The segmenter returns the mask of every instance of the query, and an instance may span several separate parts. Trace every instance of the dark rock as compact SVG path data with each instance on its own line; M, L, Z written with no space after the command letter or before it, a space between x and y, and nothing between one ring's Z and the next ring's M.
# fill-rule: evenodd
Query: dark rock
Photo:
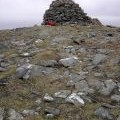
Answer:
M107 36L112 37L113 37L113 34L112 33L108 33Z
M93 18L92 21L93 25L100 25L101 27L102 23L96 18Z
M8 84L7 80L1 79L0 80L0 86L4 86L8 85Z
M77 81L84 80L86 77L87 79L87 76L88 72L81 72L83 71L76 73L71 73L69 76L70 80L74 81L75 82L79 82Z
M47 75L52 73L56 71L57 70L51 67L37 66L39 65L33 65L31 70L31 74L30 77L33 77L43 75Z

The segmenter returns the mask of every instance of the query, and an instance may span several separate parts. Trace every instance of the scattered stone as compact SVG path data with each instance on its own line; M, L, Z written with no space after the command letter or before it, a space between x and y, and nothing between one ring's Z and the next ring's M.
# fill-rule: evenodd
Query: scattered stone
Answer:
M0 86L5 86L9 84L6 80L2 79L4 80L0 79Z
M21 113L25 116L34 116L39 115L38 112L37 112L34 110L25 110Z
M120 95L115 95L117 94L111 96L111 100L119 103L120 101Z
M101 94L107 96L111 94L111 92L115 89L117 85L114 81L110 79L111 80L105 80L104 85L99 91Z
M54 67L58 66L58 64L56 60L50 60L46 61L42 60L41 62L40 60L38 64L45 67Z
M102 54L96 54L93 59L92 63L95 65L97 65L104 61L106 59L106 55Z
M48 119L53 119L54 117L54 115L52 114L47 114L46 117Z
M38 98L35 102L35 104L39 106L40 104L41 106L42 100L41 102L41 98Z
M33 65L31 71L31 77L34 77L42 75L47 75L51 74L57 70L51 67L46 67L35 65Z
M60 90L60 91L55 93L54 96L60 98L67 98L67 96L72 92L69 90Z
M117 119L118 120L120 120L120 114Z
M76 83L75 82L75 87L78 91L88 93L94 93L94 90L90 88L89 88L88 84L85 80L81 80L83 81L80 81Z
M28 79L30 76L30 69L32 68L32 64L26 64L17 68L16 73L17 77L21 79Z
M3 58L4 60L5 55L4 54L0 54L0 63Z
M66 86L69 87L74 87L75 86L75 82L71 80L68 81Z
M87 34L87 37L90 38L96 37L96 33L95 32L91 32Z
M48 106L45 110L45 114L48 115L53 114L51 115L58 116L60 114L60 110L55 108L49 107Z
M99 90L103 88L104 87L104 83L101 81L97 79L90 79L88 80L87 81L88 85L92 88L96 90Z
M44 101L51 102L55 101L54 100L54 98L48 95L50 94L46 93L44 97Z
M113 120L113 116L112 116L107 108L101 107L99 108L95 111L95 115L100 118L108 120Z
M110 61L112 65L119 65L120 63L120 58L112 58L111 61Z
M73 73L69 75L70 79L71 80L75 82L79 82L79 81L84 79L88 77L87 76L88 72L82 72L82 71L78 73Z
M76 50L75 50L74 46L68 46L63 48L66 50L64 51L71 54L72 52L72 54L76 54Z
M37 44L40 44L44 42L42 41L44 40L38 39L34 42Z
M107 49L97 49L97 52L101 54L108 54L109 52L109 50Z
M66 102L71 103L77 106L83 106L85 103L83 99L76 93L72 93L71 95L66 98Z
M24 57L31 57L30 53L23 53L19 56Z
M68 58L62 59L58 62L61 64L65 67L70 67L74 66L79 63L79 61L77 57L72 57Z
M0 67L0 72L5 72L7 70L4 68Z
M0 120L4 120L4 108L0 108Z
M96 73L98 72L94 73L94 76L97 77L101 77L105 76L101 73Z
M12 42L11 40L11 44L18 47L25 46L27 44L23 41L25 40L17 41L13 40Z
M15 109L10 109L8 112L8 117L9 115L8 120L23 120L23 116L19 113L14 110Z

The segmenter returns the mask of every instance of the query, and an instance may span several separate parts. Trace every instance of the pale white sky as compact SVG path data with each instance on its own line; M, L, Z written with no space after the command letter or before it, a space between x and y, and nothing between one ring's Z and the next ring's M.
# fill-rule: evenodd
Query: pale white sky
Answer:
M0 0L0 29L13 28L27 26L32 26L35 24L40 24L42 21L45 10L48 9L50 4L53 0ZM79 3L79 4L89 16L99 18L102 22L104 24L109 24L113 25L120 26L120 0L73 0L77 3Z

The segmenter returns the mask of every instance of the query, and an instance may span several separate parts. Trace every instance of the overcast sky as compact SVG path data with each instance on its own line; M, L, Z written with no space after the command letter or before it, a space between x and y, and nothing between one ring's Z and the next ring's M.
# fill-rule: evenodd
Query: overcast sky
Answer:
M36 24L40 24L42 21L45 10L48 9L50 4L53 0L0 0L0 29L13 28L27 26L32 26ZM113 25L120 26L120 0L73 0L77 3L79 3L79 4L89 16L99 18L102 22L104 24L109 24Z

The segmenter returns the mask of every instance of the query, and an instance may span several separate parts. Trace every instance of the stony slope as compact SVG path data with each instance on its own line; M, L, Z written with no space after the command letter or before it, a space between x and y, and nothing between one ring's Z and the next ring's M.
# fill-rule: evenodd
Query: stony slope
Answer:
M35 26L30 28L26 28L10 30L0 31L0 120L6 119L9 120L43 120L47 119L70 120L103 120L101 119L110 120L120 120L120 52L120 28L99 26L89 26L69 25L67 26L56 26L52 27L48 26Z

